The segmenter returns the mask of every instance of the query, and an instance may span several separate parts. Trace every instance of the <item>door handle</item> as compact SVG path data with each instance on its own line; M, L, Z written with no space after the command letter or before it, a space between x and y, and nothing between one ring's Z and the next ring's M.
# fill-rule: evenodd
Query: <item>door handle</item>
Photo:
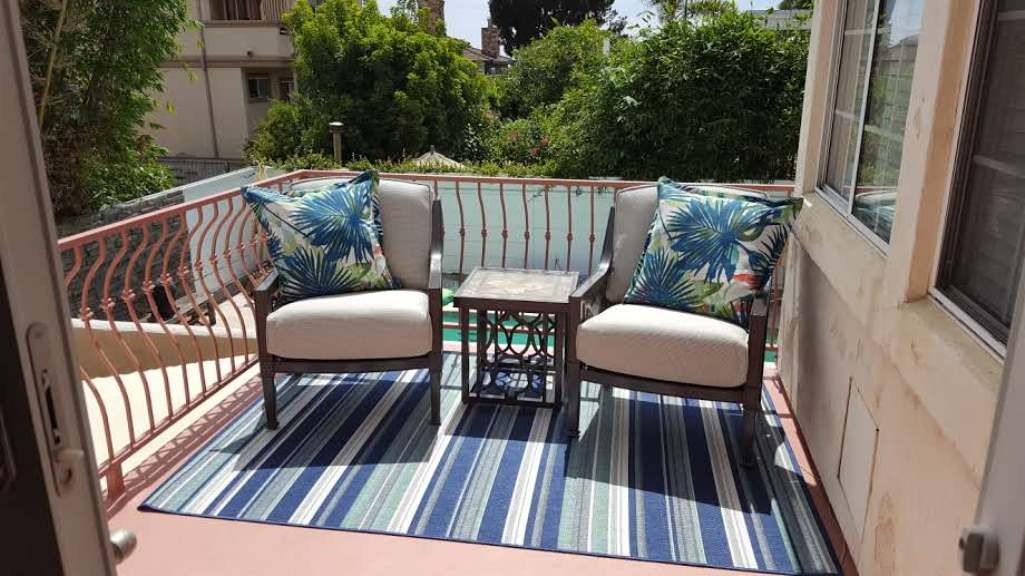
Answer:
M981 575L988 574L999 565L999 543L991 531L982 526L972 526L963 529L958 543L962 570L968 574Z
M113 551L115 561L119 564L133 553L137 545L137 537L132 531L124 529L120 529L110 533L110 541Z
M60 387L55 386L59 371L55 370L47 326L37 322L29 326L27 333L27 345L30 357L34 384L37 393L49 458L49 464L56 492L60 496L70 487L75 477L75 470L86 455L82 449L70 447L64 433L65 428L62 408L59 402Z

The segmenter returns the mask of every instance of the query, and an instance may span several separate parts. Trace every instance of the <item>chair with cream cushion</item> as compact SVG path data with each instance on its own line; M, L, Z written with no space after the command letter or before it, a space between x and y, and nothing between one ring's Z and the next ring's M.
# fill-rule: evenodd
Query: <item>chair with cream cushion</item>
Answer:
M602 256L597 270L577 290L571 298L566 357L567 361L566 396L569 412L567 422L569 435L579 436L580 382L589 381L604 385L673 396L740 403L744 407L743 440L745 462L751 462L756 419L760 411L767 318L767 301L763 294L753 302L748 329L716 318L644 305L622 303L644 249L645 240L657 205L657 187L641 186L620 191L610 212Z
M278 373L355 373L413 369L428 369L430 375L432 424L440 424L440 382L442 361L441 208L428 186L394 180L382 180L379 187L383 248L390 272L403 289L351 293L310 298L277 305L278 279L276 271L269 274L255 290L255 310L260 366L268 428L274 429L278 426L274 376ZM299 192L347 180L343 178L318 178L294 184L291 191Z

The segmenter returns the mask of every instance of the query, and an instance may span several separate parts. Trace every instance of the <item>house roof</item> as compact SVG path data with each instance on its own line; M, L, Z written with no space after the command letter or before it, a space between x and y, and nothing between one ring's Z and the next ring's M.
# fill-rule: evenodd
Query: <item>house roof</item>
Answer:
M472 61L477 62L488 62L502 64L511 64L515 61L507 56L500 54L494 57L484 54L482 50L469 45L468 45L463 48L463 55Z

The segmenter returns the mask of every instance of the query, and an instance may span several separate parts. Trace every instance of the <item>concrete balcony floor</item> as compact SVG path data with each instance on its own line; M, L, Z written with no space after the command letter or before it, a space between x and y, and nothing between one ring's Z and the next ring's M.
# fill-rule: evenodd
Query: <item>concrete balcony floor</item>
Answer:
M139 504L171 473L233 416L261 395L255 367L242 374L151 443L147 449L133 458L134 468L126 473L126 495L110 505L110 529L130 529L138 536L138 548L118 569L122 576L205 575L382 575L415 574L422 576L459 574L522 575L536 576L566 574L653 576L660 575L693 576L734 575L748 572L731 571L552 552L415 538L229 521L138 511ZM775 366L769 363L766 370L766 384L781 415L786 432L811 489L812 496L846 576L857 575L838 526L776 376ZM450 342L445 348L456 349Z

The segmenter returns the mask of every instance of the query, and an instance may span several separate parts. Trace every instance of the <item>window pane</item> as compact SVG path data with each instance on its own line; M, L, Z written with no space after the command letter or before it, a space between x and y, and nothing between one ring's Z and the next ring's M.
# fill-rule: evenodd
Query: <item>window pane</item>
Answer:
M970 303L974 315L1001 339L1005 339L1012 315L1017 284L1025 254L1025 73L1025 13L1023 0L1004 0L998 4L998 13L992 37L985 78L976 88L980 97L974 140L969 150L962 150L967 171L963 190L954 191L963 195L962 209L956 217L952 253L946 257L950 267L944 288L953 288L953 295Z
M858 172L853 214L886 242L890 240L903 145L903 137L909 102L923 6L923 0L882 0L880 4L875 46L869 82L869 92Z
M868 57L872 30L870 28L875 8L873 0L851 0L848 4L842 41L836 95L826 166L825 184L848 199L853 178L853 167L857 142L857 132L863 110L864 86L868 68Z

